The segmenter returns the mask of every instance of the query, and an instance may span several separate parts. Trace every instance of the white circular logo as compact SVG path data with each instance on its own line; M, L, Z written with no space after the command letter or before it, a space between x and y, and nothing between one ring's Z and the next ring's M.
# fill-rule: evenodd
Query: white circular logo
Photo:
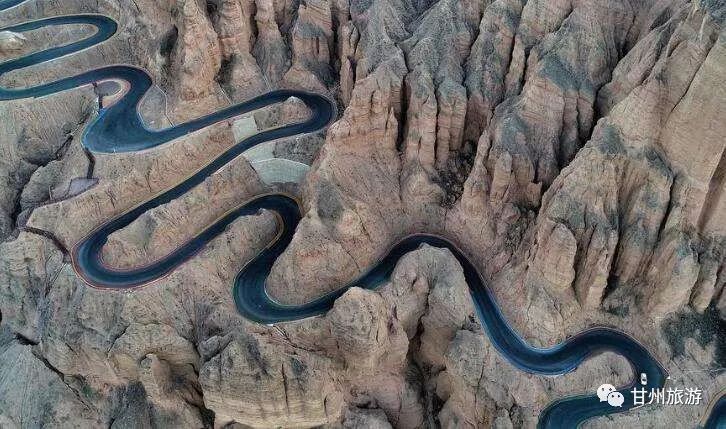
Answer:
M597 388L597 395L601 403L602 402L608 401L608 395L613 392L616 392L616 388L613 385L609 384L604 384Z

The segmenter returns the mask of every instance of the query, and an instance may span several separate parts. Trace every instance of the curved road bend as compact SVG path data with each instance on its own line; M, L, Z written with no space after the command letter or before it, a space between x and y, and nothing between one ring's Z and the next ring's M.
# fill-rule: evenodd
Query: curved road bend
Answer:
M238 143L181 183L102 225L75 246L72 251L73 267L92 288L131 289L164 276L189 259L237 218L266 209L278 214L279 232L274 241L243 268L236 277L233 293L239 313L252 321L270 324L320 315L330 309L335 299L352 285L373 289L386 282L400 257L424 244L448 248L461 264L481 323L496 349L514 365L523 371L545 375L558 375L572 371L590 356L607 351L623 355L630 363L635 374L644 373L649 377L646 389L663 386L667 372L642 345L624 333L608 328L589 329L550 348L535 348L526 343L507 322L473 263L455 245L443 238L427 234L412 235L395 244L383 259L357 280L308 304L297 306L284 306L272 301L265 291L265 281L274 262L289 244L301 216L300 206L294 198L283 194L267 194L256 197L232 210L175 251L144 267L128 270L117 270L103 264L100 258L101 250L110 234L128 225L145 211L178 198L250 147L272 140L322 130L334 121L336 114L335 102L322 95L296 90L274 91L183 124L160 130L148 130L138 113L138 105L152 84L151 77L142 69L125 64L100 68L34 87L17 89L0 88L0 100L41 97L107 80L123 81L127 90L115 104L100 109L99 113L88 125L82 137L82 144L91 151L104 153L140 151L156 147L214 124L293 97L301 99L311 111L311 117L305 121L263 131ZM0 76L11 71L43 63L87 49L112 37L117 32L117 23L109 17L92 14L81 14L40 19L0 29L20 33L49 26L71 24L87 24L96 27L96 33L82 40L37 52L0 64ZM554 402L542 412L538 426L542 428L572 428L590 418L632 409L631 387L635 382L619 389L625 397L625 406L615 409L592 395L569 397ZM16 6L26 0L0 0L0 11Z
M703 429L726 429L726 390L719 393L719 396L711 403L710 410L703 420L703 424L698 428Z

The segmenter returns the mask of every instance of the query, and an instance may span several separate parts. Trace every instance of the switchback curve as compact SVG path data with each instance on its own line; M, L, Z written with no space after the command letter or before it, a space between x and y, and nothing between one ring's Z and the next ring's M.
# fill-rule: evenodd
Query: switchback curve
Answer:
M495 348L514 365L523 371L546 375L558 375L572 371L589 357L608 350L628 359L635 374L646 373L648 381L645 389L665 384L666 371L640 343L624 333L608 328L592 328L550 348L536 348L529 345L510 327L471 260L449 240L429 234L418 234L407 237L393 246L383 259L357 280L308 304L297 306L283 306L270 299L265 290L265 282L274 262L286 248L301 217L300 204L293 198L283 194L267 194L256 197L232 210L175 251L144 267L128 270L117 270L103 264L100 258L101 250L110 234L128 225L144 212L181 196L249 148L268 141L322 130L334 121L336 114L335 103L323 95L294 90L274 91L197 119L161 130L148 130L138 113L138 105L153 83L148 73L138 67L116 64L29 88L14 89L0 88L0 100L42 97L107 80L124 82L124 93L113 105L102 108L87 126L81 143L91 151L104 153L141 151L154 148L214 124L293 97L301 99L311 111L310 118L302 122L263 131L238 143L187 179L144 203L101 225L72 249L72 262L79 276L94 288L132 289L164 276L189 259L238 217L271 209L277 216L280 230L274 241L243 268L236 277L233 294L239 313L252 321L270 324L320 315L330 309L335 299L352 285L373 289L386 281L400 257L424 244L449 249L461 264L481 323ZM96 28L95 33L79 41L37 52L0 64L0 75L78 52L108 40L117 30L117 23L109 17L93 14L80 14L40 19L2 29L21 33L53 25L88 24ZM620 389L626 399L623 408L614 408L590 395L561 399L548 406L540 416L539 428L571 428L592 417L625 411L632 408L631 387L635 382ZM0 0L0 11L19 5L26 0Z

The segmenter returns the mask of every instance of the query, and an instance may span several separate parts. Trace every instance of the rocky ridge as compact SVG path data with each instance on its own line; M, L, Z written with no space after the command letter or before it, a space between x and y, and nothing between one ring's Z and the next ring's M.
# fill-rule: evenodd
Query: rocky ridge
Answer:
M597 323L618 327L643 342L666 367L677 384L703 387L706 401L725 386L723 344L726 309L724 154L726 130L720 119L726 97L725 5L718 1L556 1L262 0L93 2L83 0L61 5L32 1L0 15L0 24L89 10L110 15L122 24L117 38L87 52L3 77L3 84L25 85L108 63L129 62L146 67L167 97L147 97L143 111L149 123L178 123L279 86L325 91L340 102L341 117L323 136L306 138L312 169L299 189L307 212L288 251L275 263L268 291L281 302L302 303L350 281L379 258L396 239L415 231L437 232L455 240L474 259L513 326L533 345L550 345ZM131 294L90 290L75 276L64 252L97 225L175 184L235 142L231 125L222 124L144 154L88 155L79 145L80 132L100 101L91 87L39 100L2 102L0 170L7 179L0 195L0 354L2 425L107 426L398 427L532 427L544 406L563 396L592 391L605 379L616 385L632 377L623 359L603 354L562 378L533 377L514 369L494 350L475 318L460 268L448 252L425 247L402 258L389 284L375 292L351 288L325 317L270 327L252 325L237 316L229 290L234 274L274 235L275 221L269 213L238 220L199 255L168 277ZM121 268L159 257L232 206L267 189L242 157L182 198L149 213L113 236L103 256ZM674 422L689 424L706 412L704 407L652 407L587 423L587 427ZM39 47L44 34L0 35L0 55L7 59ZM291 104L254 115L259 129L288 120L297 108ZM81 38L86 28L52 29L56 41ZM290 142L279 142L277 153L289 153ZM33 380L22 393L16 389L21 380Z

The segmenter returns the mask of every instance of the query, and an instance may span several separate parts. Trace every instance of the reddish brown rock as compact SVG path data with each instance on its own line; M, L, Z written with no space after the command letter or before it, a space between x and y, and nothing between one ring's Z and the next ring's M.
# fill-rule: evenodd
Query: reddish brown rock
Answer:
M94 11L112 15L121 25L115 38L82 53L4 76L2 85L32 85L110 63L132 63L148 68L156 84L139 108L152 128L182 122L278 87L313 89L340 100L341 118L323 135L277 142L262 153L314 164L301 187L304 215L288 250L277 260L269 280L269 294L285 303L303 303L355 280L404 235L424 231L451 238L474 262L508 322L528 343L546 348L595 325L614 326L641 341L677 380L690 380L709 399L726 386L724 375L709 370L721 366L716 326L726 315L724 159L724 9L714 1L570 1L250 0L136 2L128 8L109 0L56 3L27 2L0 14L2 25L45 16ZM423 247L401 258L388 284L377 291L350 289L325 316L268 327L247 322L236 313L230 287L238 270L269 242L278 227L271 213L241 218L171 275L130 294L90 290L75 275L63 252L100 224L184 179L243 136L245 120L217 126L143 153L86 156L79 143L83 128L99 106L98 91L87 88L35 100L15 100L0 105L0 220L0 427L36 421L48 426L169 426L480 427L532 427L546 405L567 395L591 392L604 380L623 385L634 376L623 359L607 353L586 361L574 372L553 378L530 375L515 368L495 349L477 320L461 268L448 250ZM241 157L181 198L145 214L127 228L113 234L103 255L116 266L129 267L157 258L195 234L224 211L266 189ZM703 407L646 408L588 422L589 427L687 425L702 417ZM0 54L5 58L85 37L89 28L69 26L0 37ZM261 128L304 118L308 112L293 101L253 115ZM28 226L56 236L59 243L20 228Z

